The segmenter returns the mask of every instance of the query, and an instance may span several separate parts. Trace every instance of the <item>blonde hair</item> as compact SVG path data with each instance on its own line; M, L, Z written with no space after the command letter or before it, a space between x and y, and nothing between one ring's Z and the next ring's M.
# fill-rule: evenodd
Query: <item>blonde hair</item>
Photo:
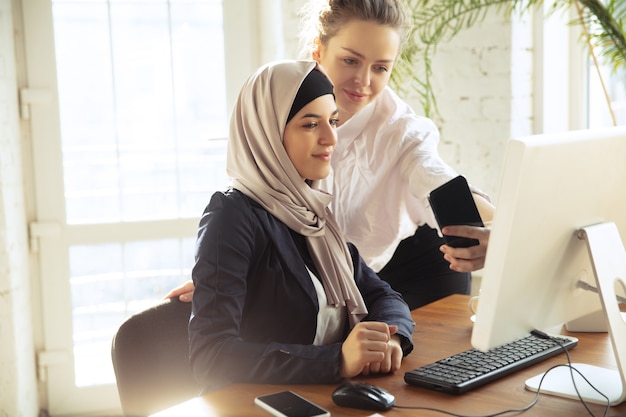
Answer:
M328 41L337 35L340 30L349 22L353 20L358 20L377 23L397 30L400 36L402 46L409 31L410 21L408 13L402 0L308 0L299 13L301 21L300 39L302 55L303 58L310 58L315 46L315 40L318 39L322 45L327 45Z

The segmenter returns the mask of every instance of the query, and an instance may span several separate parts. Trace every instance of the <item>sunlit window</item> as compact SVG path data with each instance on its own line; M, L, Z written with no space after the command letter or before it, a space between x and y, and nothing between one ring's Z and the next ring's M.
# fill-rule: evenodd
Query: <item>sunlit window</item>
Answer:
M613 126L614 125L626 125L626 69L622 69L616 72L610 71L607 65L601 68L600 77L595 67L590 64L589 71L589 91L588 95L589 99L588 105L589 125L590 128Z
M224 158L228 111L226 101L221 0L174 1L156 0L132 1L83 1L54 1L55 36L61 123L67 224L94 223L196 217L209 191L225 183Z
M212 192L226 187L225 156L228 117L226 94L222 0L53 0L53 10L60 116L66 221L68 225L89 225L199 218ZM76 386L109 384L115 381L110 359L110 349L113 333L125 318L158 301L169 290L189 278L193 259L194 231L190 230L188 238L141 240L128 236L103 244L70 244L68 248L71 292Z

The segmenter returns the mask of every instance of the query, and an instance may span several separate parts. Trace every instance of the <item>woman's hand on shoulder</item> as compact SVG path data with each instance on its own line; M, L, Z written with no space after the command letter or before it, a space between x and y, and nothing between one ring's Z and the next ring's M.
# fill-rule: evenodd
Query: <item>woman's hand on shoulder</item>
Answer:
M190 280L171 290L163 299L178 297L180 301L185 302L191 302L193 294L195 288L193 283L194 282Z
M394 336L399 327L381 322L359 322L351 331L342 346L342 360L340 373L343 378L350 378L361 374L366 375L378 373L388 373L396 371L400 366L403 355L399 336Z
M445 226L442 231L443 235L457 236L477 239L480 244L465 248L457 248L447 245L443 245L439 248L443 254L445 259L450 263L450 269L459 272L470 272L475 271L484 267L488 243L491 229L488 227L464 226Z

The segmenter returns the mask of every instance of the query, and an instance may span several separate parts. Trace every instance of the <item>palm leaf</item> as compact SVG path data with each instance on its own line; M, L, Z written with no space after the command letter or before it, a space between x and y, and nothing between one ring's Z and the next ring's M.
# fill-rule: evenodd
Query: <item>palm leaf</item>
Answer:
M622 0L612 0L604 4L600 1L596 0L579 0L583 8L581 15L582 22L585 26L589 34L589 40L596 51L599 51L599 55L603 63L610 66L613 71L617 71L620 68L626 68L626 40L625 36L626 12L626 2Z

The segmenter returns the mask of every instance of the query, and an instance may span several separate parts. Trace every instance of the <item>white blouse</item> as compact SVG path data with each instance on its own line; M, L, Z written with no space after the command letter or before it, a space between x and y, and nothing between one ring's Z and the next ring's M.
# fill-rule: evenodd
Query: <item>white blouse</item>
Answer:
M318 346L327 345L338 342L342 340L344 328L347 321L347 309L345 306L339 307L329 306L324 288L320 280L307 268L315 288L317 295L319 305L319 309L317 319L317 326L315 338L312 344Z
M320 186L336 196L331 207L348 241L354 243L367 264L377 272L389 261L400 241L412 235L418 226L428 223L433 229L437 226L427 200L429 192L458 175L438 154L439 132L433 121L417 114L388 87L375 100L338 128L338 142L331 161L333 172Z

